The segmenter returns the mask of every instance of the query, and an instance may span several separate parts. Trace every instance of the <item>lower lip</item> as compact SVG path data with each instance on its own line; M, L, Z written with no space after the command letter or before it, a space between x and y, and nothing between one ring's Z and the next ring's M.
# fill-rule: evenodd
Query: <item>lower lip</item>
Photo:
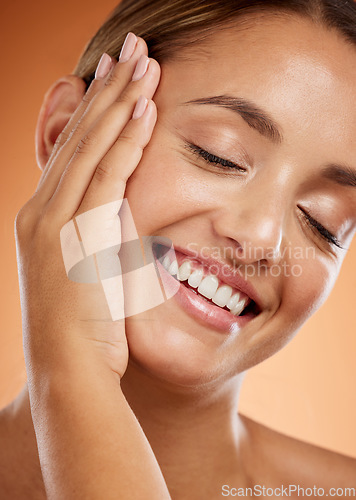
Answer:
M252 319L256 317L251 313L241 316L235 316L231 313L219 307L209 303L200 296L181 283L178 290L173 297L183 308L189 315L206 325L210 326L224 333L236 333ZM163 284L169 289L172 285L176 287L177 280L171 276L159 261L155 259L160 273Z

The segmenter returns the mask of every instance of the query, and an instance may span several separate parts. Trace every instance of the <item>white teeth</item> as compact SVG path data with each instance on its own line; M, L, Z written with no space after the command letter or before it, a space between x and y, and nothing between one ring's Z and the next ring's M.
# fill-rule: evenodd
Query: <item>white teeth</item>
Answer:
M186 281L188 278L188 284L193 288L198 288L198 292L203 296L212 300L212 302L221 307L227 307L233 315L239 316L246 306L248 299L247 297L241 298L240 292L233 293L233 288L228 285L223 285L219 287L219 281L217 277L210 274L205 277L203 268L198 268L193 270L192 263L188 260L184 260L179 267L176 259L170 263L170 259L168 255L166 255L162 262L163 267L167 270L169 274L176 276L179 281Z
M188 279L188 283L191 287L196 288L199 286L202 280L204 275L203 270L199 268L200 269L195 269Z
M230 310L231 313L237 316L241 314L241 313L244 309L246 304L246 300L241 300L236 306Z
M192 265L191 265L190 261L184 261L181 265L178 270L178 274L177 276L178 280L183 281L187 280L190 277L192 269Z
M235 293L228 301L226 305L230 310L231 313L237 316L242 312L246 305L246 299L240 299L240 295L239 293Z
M173 275L177 275L178 271L178 265L177 260L173 260L173 261L170 265L168 270L169 274Z
M238 292L231 296L231 297L227 302L226 306L230 309L230 310L237 305L240 300L240 295Z
M212 299L213 302L221 307L224 307L231 296L232 294L232 289L229 285L224 285L219 287Z
M163 260L162 264L164 268L168 271L169 267L170 267L170 260L168 256L169 255L166 255Z
M219 281L217 277L213 275L207 275L202 281L198 288L199 293L207 298L211 299L214 295L217 290L219 283Z

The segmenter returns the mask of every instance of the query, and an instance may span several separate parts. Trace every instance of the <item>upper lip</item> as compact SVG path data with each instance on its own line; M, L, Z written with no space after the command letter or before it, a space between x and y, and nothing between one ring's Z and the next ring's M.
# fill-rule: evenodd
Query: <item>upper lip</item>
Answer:
M261 311L261 300L256 290L249 282L245 280L237 270L234 270L225 262L220 261L210 256L203 256L200 251L191 252L191 251L173 243L173 249L174 249L201 263L209 269L212 266L214 266L214 273L220 280L242 292L248 296L256 303Z

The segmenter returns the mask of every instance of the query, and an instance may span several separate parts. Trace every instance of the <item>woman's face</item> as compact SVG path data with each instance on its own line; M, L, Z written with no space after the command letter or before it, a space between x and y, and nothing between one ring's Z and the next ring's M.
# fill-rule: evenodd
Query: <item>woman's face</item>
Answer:
M209 318L213 305L203 315L195 310L202 306L186 308L174 297L150 310L126 320L131 361L163 380L186 386L225 380L265 359L287 343L302 324L328 295L355 230L356 220L356 188L350 172L342 173L341 168L356 167L356 116L354 104L356 93L356 49L335 32L327 31L299 18L277 18L269 16L249 18L243 28L233 28L218 32L202 45L187 50L174 62L163 64L161 80L154 99L158 109L158 119L152 138L127 186L126 193L139 235L164 235L183 255L211 256L221 263L222 282L225 270L240 274L255 291L258 314L238 318L227 311L220 326ZM229 162L225 166L207 162L203 153L189 143ZM274 121L271 125L243 106L247 101ZM216 95L221 98L207 101Z

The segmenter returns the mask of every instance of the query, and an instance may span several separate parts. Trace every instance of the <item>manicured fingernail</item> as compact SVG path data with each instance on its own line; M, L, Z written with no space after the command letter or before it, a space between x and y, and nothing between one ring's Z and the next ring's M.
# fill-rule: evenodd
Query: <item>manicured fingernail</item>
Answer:
M112 61L111 57L106 53L103 53L97 66L95 73L95 78L98 79L106 77L110 69Z
M135 49L137 38L132 32L129 32L126 37L120 52L118 62L122 63L128 61L132 55Z
M146 55L142 54L138 60L132 77L132 81L136 81L142 78L146 72L148 67L149 62L149 58Z
M138 99L133 112L132 119L137 119L141 117L144 113L146 109L148 101L148 99L142 95L140 95L140 96Z

